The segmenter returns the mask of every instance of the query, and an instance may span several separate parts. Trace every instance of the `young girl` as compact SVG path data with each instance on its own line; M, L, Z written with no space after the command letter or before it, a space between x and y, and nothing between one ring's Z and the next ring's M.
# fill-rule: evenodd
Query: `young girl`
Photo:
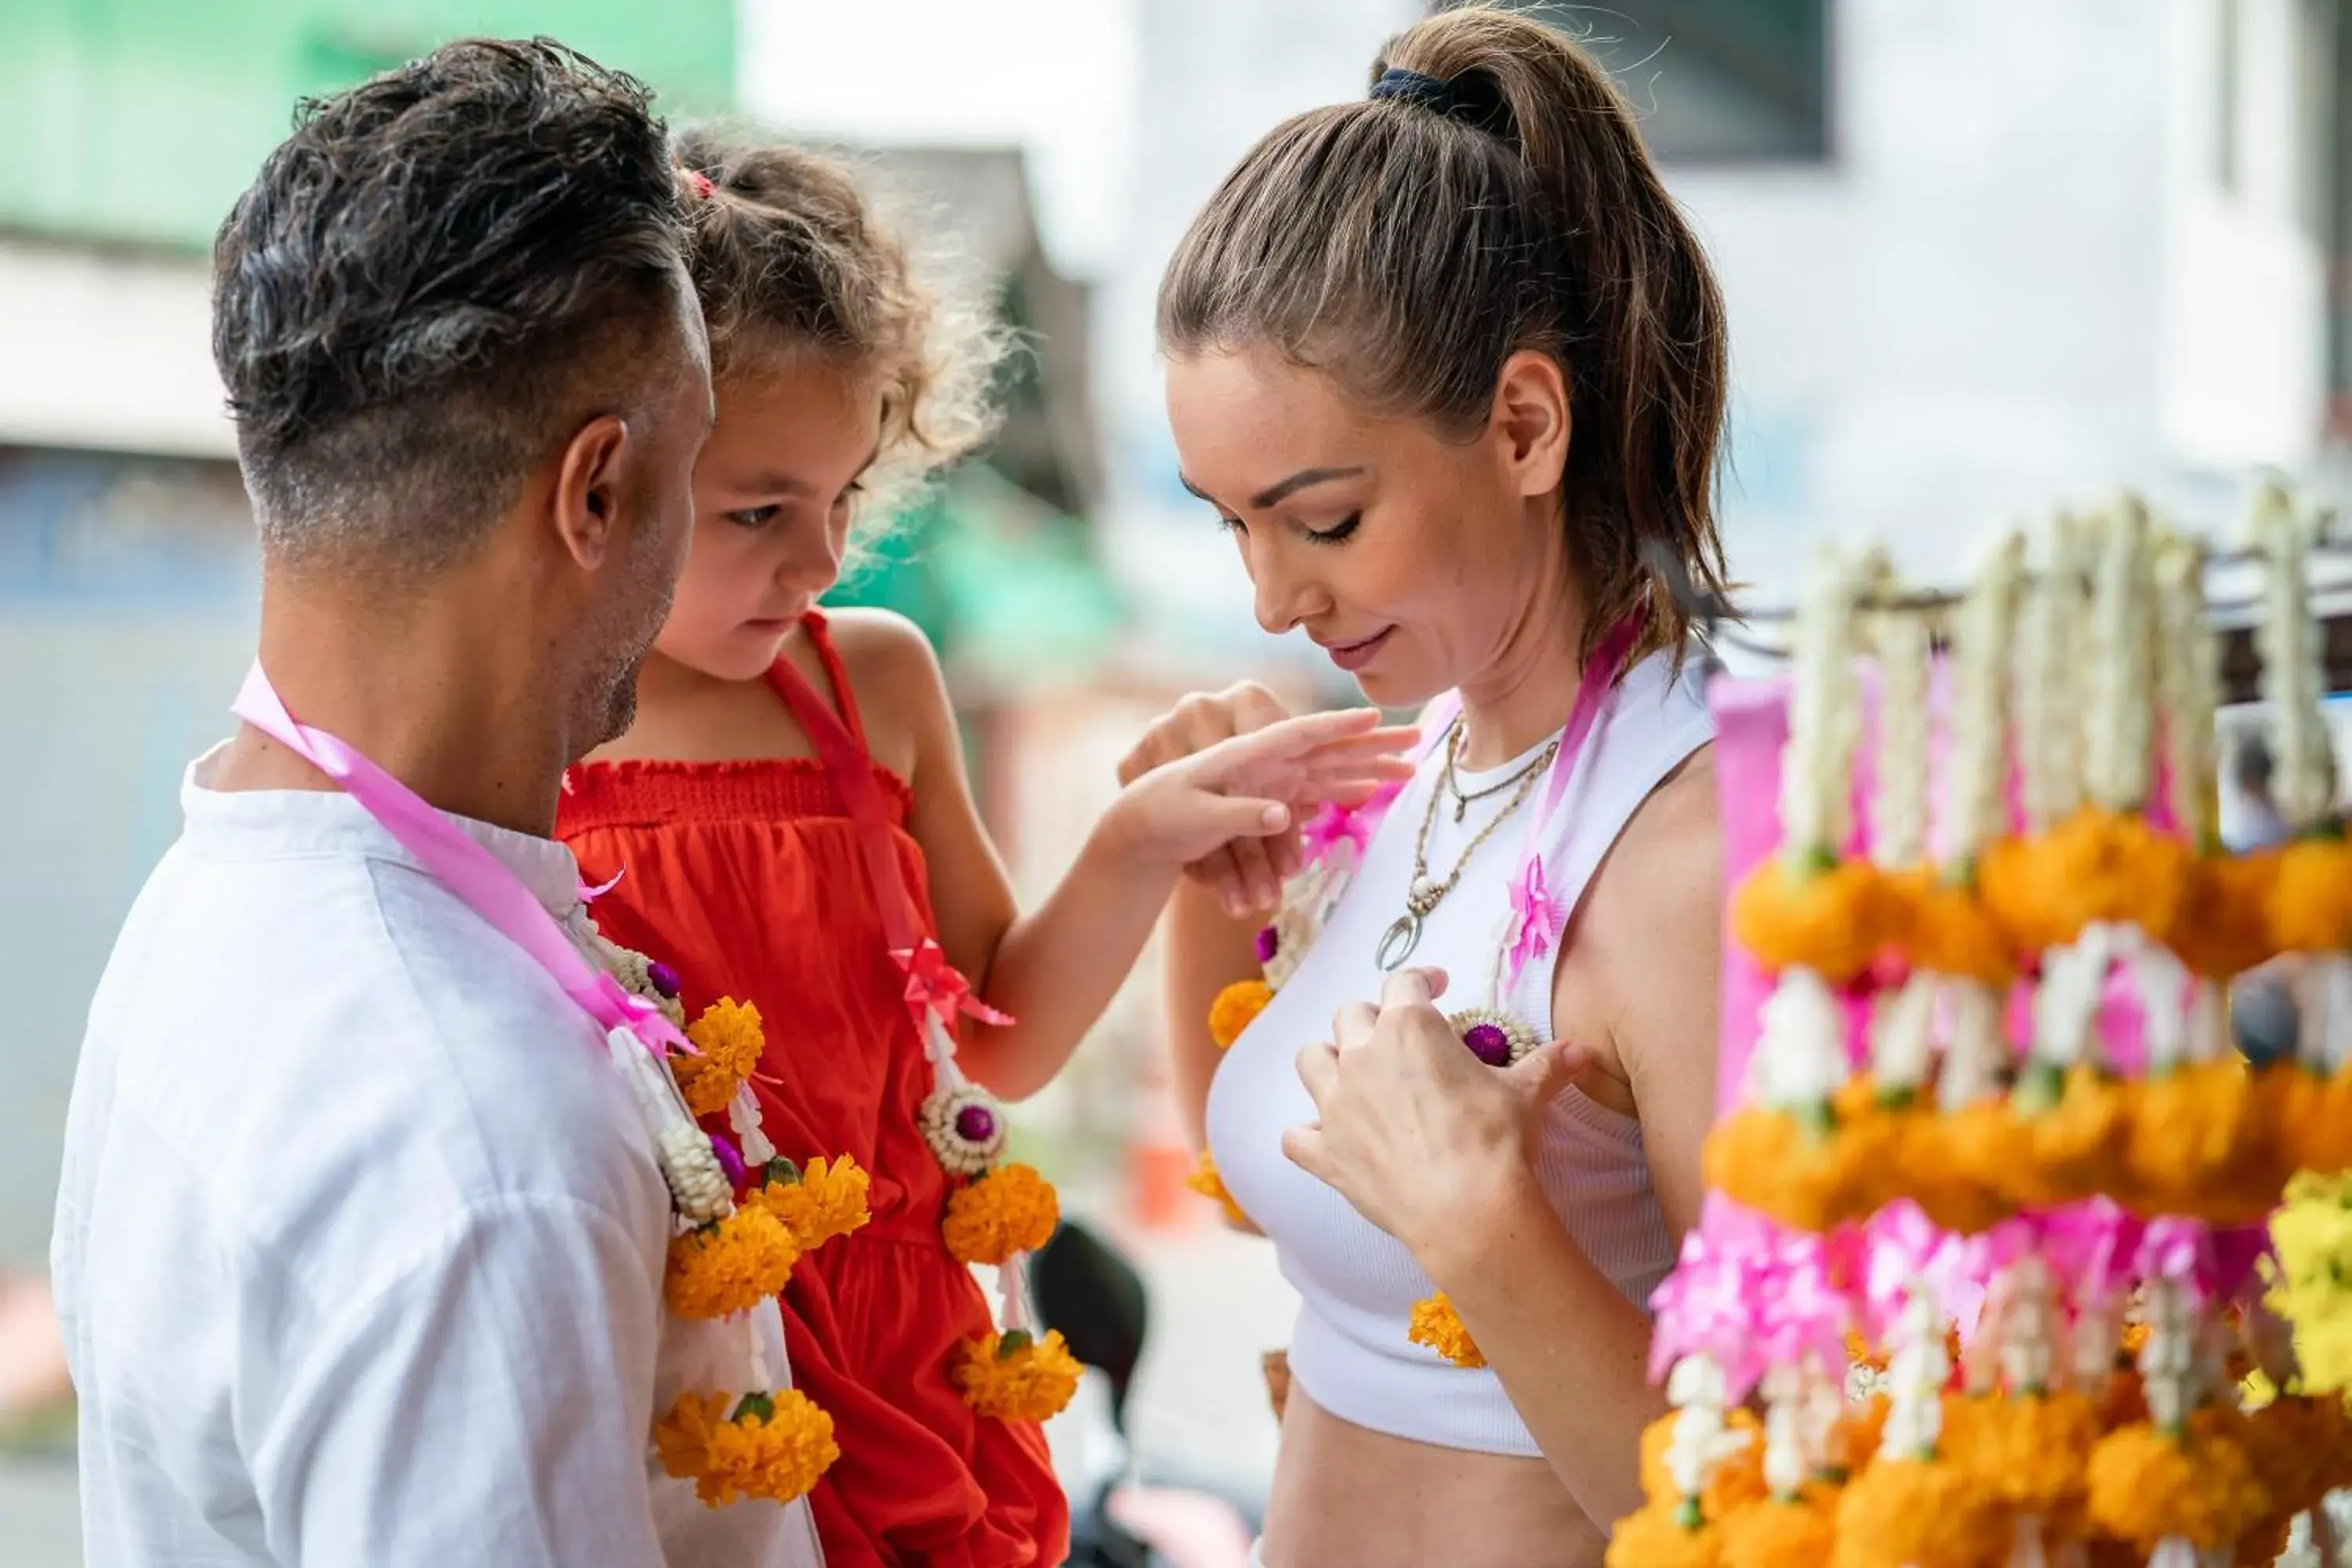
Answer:
M1690 628L1669 584L1724 587L1710 496L1725 399L1725 323L1706 260L1646 158L1632 117L1601 68L1557 32L1506 10L1470 6L1417 23L1374 64L1368 96L1276 127L1225 180L1171 259L1160 300L1171 421L1185 479L1235 536L1268 631L1304 630L1383 706L1431 705L1421 770L1378 821L1315 824L1321 860L1276 914L1237 919L1210 893L1267 881L1255 848L1222 853L1171 922L1170 1003L1181 1071L1231 1202L1270 1237L1302 1300L1262 1558L1271 1566L1540 1568L1600 1563L1609 1525L1638 1504L1638 1434L1662 1405L1644 1379L1648 1299L1699 1209L1699 1148L1711 1117L1719 910L1710 717L1681 651ZM1260 694L1195 703L1157 728L1131 763L1156 767L1279 715Z
M1361 795L1399 772L1400 740L1369 711L1321 716L1144 777L1120 795L1045 905L1023 916L975 812L936 657L914 628L885 614L819 615L860 504L968 451L982 437L992 348L984 331L928 292L841 170L806 153L688 134L680 145L696 215L691 268L709 329L718 420L696 468L693 542L669 618L642 674L635 728L569 776L558 827L593 880L624 875L593 906L604 936L673 966L690 1011L722 994L758 1007L766 1044L752 1086L777 1154L837 1185L845 1159L866 1175L867 1223L803 1255L782 1298L794 1383L832 1417L840 1452L813 1499L831 1568L906 1563L997 1568L1062 1562L1068 1520L1029 1396L993 1399L980 1386L992 1364L1028 1366L1013 1335L992 1339L990 1310L967 1266L1042 1240L1053 1218L1027 1177L987 1176L987 1206L951 1205L994 1161L1003 1122L984 1093L1027 1095L1058 1070L1132 964L1182 865L1235 838L1278 835L1308 801Z

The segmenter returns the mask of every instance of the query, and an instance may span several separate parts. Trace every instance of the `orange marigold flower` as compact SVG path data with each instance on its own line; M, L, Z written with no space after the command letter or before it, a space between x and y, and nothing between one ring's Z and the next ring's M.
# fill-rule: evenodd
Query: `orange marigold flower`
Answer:
M1429 1348L1458 1367L1477 1368L1486 1365L1485 1359L1446 1295L1442 1291L1415 1303L1410 1313L1408 1338L1411 1342Z
M2023 1148L2012 1154L2002 1188L2015 1203L2050 1207L2111 1189L2119 1174L2130 1123L2134 1086L2078 1063L2060 1075L2042 1063L2030 1064L2011 1098L2012 1114Z
M1710 1131L1702 1148L1705 1181L1737 1201L1804 1231L1822 1231L1852 1211L1849 1184L1855 1173L1836 1146L1839 1134L1829 1128L1811 1126L1788 1110L1750 1105L1736 1111Z
M2223 981L2268 961L2279 950L2272 933L2268 905L2279 865L2276 851L2262 851L2242 856L2206 855L2192 861L2179 920L2169 936L2176 954L2194 973Z
M2203 1549L2217 1550L2232 1544L2267 1514L2270 1500L2247 1453L2242 1436L2242 1417L2210 1407L2194 1415L2186 1432L2175 1436L2141 1422L2110 1433L2094 1448L2088 1468L2089 1517L2105 1531L2150 1549L2160 1540L2178 1537Z
M1229 1048L1271 1001L1274 990L1262 979L1248 979L1225 986L1213 999L1209 1016L1209 1030L1213 1043L1220 1050Z
M2008 1518L1970 1475L1953 1465L1937 1461L1879 1459L1864 1469L1839 1493L1836 1511L1837 1542L1831 1562L1834 1568L1975 1568L2001 1560L2007 1543Z
M1939 1451L1943 1458L1970 1473L1986 1494L2017 1511L2042 1516L2047 1523L2066 1521L2084 1501L2090 1454L2103 1434L2097 1407L2079 1392L2062 1390L2041 1394L1976 1397L1958 1395L1947 1397Z
M2249 1458L2268 1489L2273 1513L2290 1516L2315 1507L2340 1482L2352 1460L2352 1409L2338 1396L2283 1395L2248 1415L2242 1434Z
M1700 1521L1689 1521L1680 1502L1654 1501L1615 1523L1604 1557L1605 1568L1717 1568L1721 1562L1722 1534Z
M2268 901L2272 934L2281 950L2322 952L2352 950L2352 839L2311 837L2290 844L2278 852L2278 862Z
M962 1262L998 1266L1019 1253L1035 1251L1048 1242L1061 1220L1057 1193L1032 1166L1017 1163L1000 1166L968 1184L950 1196L941 1230L950 1254Z
M1073 1395L1082 1370L1058 1331L1049 1331L1041 1340L1015 1330L1000 1335L992 1332L963 1342L951 1366L950 1377L968 1405L983 1416L1005 1420L1045 1421L1059 1412Z
M2013 1165L2018 1127L2005 1100L1988 1098L1947 1113L1917 1118L1901 1151L1910 1196L1937 1226L1965 1235L1985 1230L2014 1212L2013 1203L2000 1189L2010 1173L2000 1169L2000 1153L2005 1148Z
M1835 1492L1810 1487L1794 1498L1763 1500L1736 1510L1721 1521L1723 1568L1821 1568L1832 1555L1835 1544Z
M2158 941L2168 940L2178 921L2189 884L2189 847L2152 826L2144 817L2085 806L2046 833L2032 838L2008 838L1990 847L1979 864L1979 886L1985 903L2020 950L2035 951L2071 942L2094 921L2136 922Z
M740 1496L789 1502L807 1494L839 1455L832 1417L796 1389L744 1395L732 1418L721 1418L730 1398L724 1394L682 1394L668 1415L656 1422L653 1435L657 1458L670 1477L695 1479L698 1498L709 1508L724 1507Z
M722 1319L744 1310L782 1290L800 1253L792 1235L776 1216L761 1207L740 1207L724 1219L674 1237L668 1247L664 1296L671 1310L687 1318Z
M2137 1085L2126 1152L2131 1193L2146 1209L2178 1214L2211 1213L2217 1194L2226 1198L2222 1179L2242 1151L2259 1146L2263 1109L2243 1060L2232 1058L2180 1064Z
M1904 875L1901 892L1908 912L1901 923L1904 951L1915 968L1937 973L1966 977L1997 988L2008 985L2016 971L2007 931L1970 885L1950 881L1928 867Z
M788 1227L803 1255L832 1239L853 1233L869 1222L868 1196L871 1177L845 1154L834 1159L814 1158L794 1174L773 1173L761 1187L745 1195L745 1202L773 1213Z
M1197 1154L1193 1169L1186 1177L1186 1184L1191 1190L1221 1205L1228 1220L1235 1226L1247 1226L1250 1222L1223 1184L1213 1158L1209 1150L1203 1148Z
M1888 940L1888 904L1879 869L1864 860L1838 861L1817 868L1793 867L1787 856L1773 856L1757 867L1735 892L1731 911L1734 935L1768 972L1796 966L1811 969L1834 984L1843 984L1865 968Z
M731 1101L740 1087L759 1065L765 1044L761 1016L755 1005L723 998L706 1008L685 1032L699 1055L677 1054L671 1058L673 1072L690 1111L698 1118L718 1113Z
M2273 1122L2284 1149L2282 1158L2290 1158L2295 1168L2328 1175L2352 1168L2352 1062L2324 1078L2297 1065L2281 1064L2262 1076L2283 1080L2264 1097L2273 1105Z

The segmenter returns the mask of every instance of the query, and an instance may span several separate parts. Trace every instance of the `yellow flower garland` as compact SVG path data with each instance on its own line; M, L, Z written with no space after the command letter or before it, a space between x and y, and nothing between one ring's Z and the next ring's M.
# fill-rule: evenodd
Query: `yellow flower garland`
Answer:
M744 1206L713 1225L697 1228L672 1239L666 1262L665 1298L672 1310L682 1316L699 1319L721 1319L746 1310L782 1290L801 1251L785 1225L765 1208Z
M828 1241L852 1233L868 1223L869 1174L846 1155L830 1161L821 1156L796 1169L783 1160L771 1162L764 1184L744 1194L743 1204L765 1209L778 1218L792 1234L803 1255Z
M1444 1291L1416 1302L1411 1310L1408 1337L1411 1342L1429 1348L1458 1367L1476 1369L1487 1363Z
M983 1416L1006 1420L1044 1421L1059 1413L1074 1394L1081 1372L1080 1364L1069 1352L1060 1332L1049 1331L1041 1339L1015 1330L1000 1334L993 1332L967 1341L957 1351L950 1376L969 1406Z
M656 1425L653 1436L657 1458L668 1476L696 1480L698 1496L706 1506L719 1509L741 1496L789 1502L805 1495L840 1455L831 1416L796 1390L743 1395L731 1417L725 1415L732 1395L685 1394Z
M2285 1203L2273 1217L2270 1226L2275 1258L2267 1303L2293 1325L2295 1353L2306 1393L2343 1394L2352 1391L2352 1173L2330 1177L2300 1175L2288 1186Z
M1039 1249L1051 1238L1060 1220L1057 1193L1031 1165L1014 1163L997 1167L971 1182L950 1195L941 1227L948 1249L960 1262L1000 1266L1016 1254Z

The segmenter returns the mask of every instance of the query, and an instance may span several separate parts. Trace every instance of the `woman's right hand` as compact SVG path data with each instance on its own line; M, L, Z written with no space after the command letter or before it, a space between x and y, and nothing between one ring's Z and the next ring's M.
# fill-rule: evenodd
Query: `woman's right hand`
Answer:
M1154 768L1290 718L1285 704L1264 687L1245 680L1219 692L1190 694L1150 725L1118 767L1119 784L1126 786ZM1271 910L1278 904L1283 882L1299 868L1301 846L1296 822L1285 832L1266 837L1237 838L1185 868L1186 876L1213 893L1229 916L1236 920Z

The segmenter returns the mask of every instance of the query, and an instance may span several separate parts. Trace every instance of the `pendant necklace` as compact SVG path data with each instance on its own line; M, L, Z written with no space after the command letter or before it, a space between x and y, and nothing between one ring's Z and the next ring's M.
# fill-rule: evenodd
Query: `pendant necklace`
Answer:
M1454 781L1464 730L1458 718L1447 737L1445 763L1440 779L1433 783L1430 798L1416 840L1412 878L1409 887L1406 911L1385 930L1375 951L1376 964L1383 972L1391 972L1402 965L1417 948L1427 918L1459 882L1469 861L1492 834L1518 809L1558 752L1561 740L1556 736L1540 753L1502 783L1464 797ZM1444 882L1433 882L1429 875L1428 850L1438 806L1449 784L1465 807L1471 799L1483 798L1516 784L1508 804L1474 837ZM1454 816L1460 822L1463 811L1458 805Z

